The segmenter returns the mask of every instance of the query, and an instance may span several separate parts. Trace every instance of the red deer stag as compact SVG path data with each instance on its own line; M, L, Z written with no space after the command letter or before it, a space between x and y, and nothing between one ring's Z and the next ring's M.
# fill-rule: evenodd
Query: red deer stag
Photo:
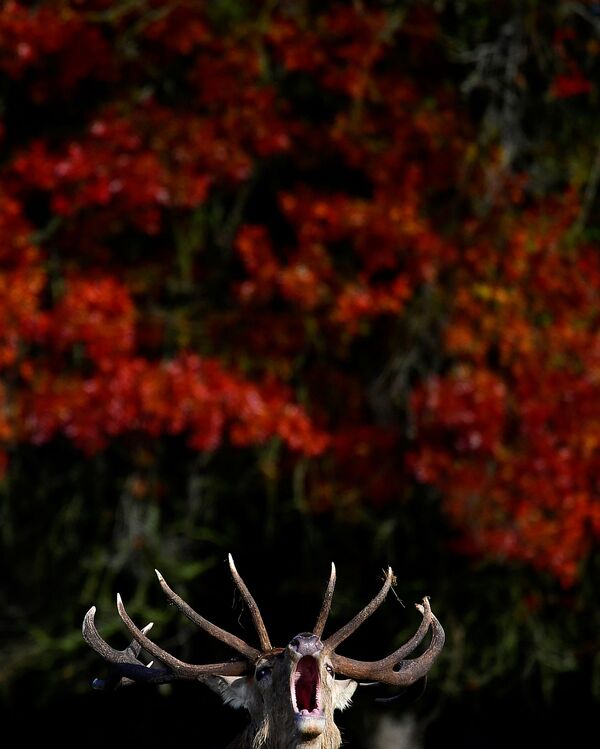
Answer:
M218 693L224 702L236 708L243 707L249 711L251 722L247 729L229 745L228 749L339 749L342 739L333 719L334 710L347 708L360 679L396 686L407 686L426 675L442 649L445 637L443 629L432 612L427 598L417 607L422 615L420 626L410 640L383 659L371 662L355 660L338 654L336 648L378 608L388 593L394 578L390 567L382 588L372 601L347 624L326 639L321 639L331 605L335 582L334 564L314 631L297 634L285 648L273 648L256 602L238 573L230 554L229 562L233 578L251 614L260 644L260 650L203 618L172 590L157 570L157 577L166 596L181 612L202 629L238 652L242 657L234 661L205 665L194 665L183 662L162 649L146 636L151 624L140 630L129 616L119 595L117 601L119 615L134 639L124 651L115 650L101 638L94 624L95 606L89 610L83 621L83 637L92 648L113 666L112 686L131 681L164 682L180 679L199 680ZM432 633L429 647L419 657L407 658L421 643L430 628ZM138 657L142 649L159 662L160 666L145 665ZM105 689L109 684L100 681L95 685ZM347 678L337 680L336 673Z

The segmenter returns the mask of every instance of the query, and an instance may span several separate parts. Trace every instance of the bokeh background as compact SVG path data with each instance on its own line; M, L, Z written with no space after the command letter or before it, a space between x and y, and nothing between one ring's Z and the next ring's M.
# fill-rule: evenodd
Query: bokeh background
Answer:
M106 669L80 638L81 619L93 602L102 634L119 648L128 642L113 605L118 590L138 623L154 620L154 637L182 659L208 662L230 655L166 606L154 577L154 567L203 615L251 640L251 620L233 591L225 557L232 552L278 645L314 624L332 559L339 579L329 626L342 625L373 596L389 563L398 575L397 594L344 646L347 656L377 659L399 645L419 624L412 604L426 594L447 631L447 647L427 680L385 703L394 690L365 687L340 721L350 747L457 747L596 746L600 672L599 554L600 518L600 2L455 1L165 0L7 0L0 7L0 688L3 731L16 728L22 740L58 738L64 746L164 746L165 741L222 747L245 721L200 685L137 686L111 693L94 693L89 684Z

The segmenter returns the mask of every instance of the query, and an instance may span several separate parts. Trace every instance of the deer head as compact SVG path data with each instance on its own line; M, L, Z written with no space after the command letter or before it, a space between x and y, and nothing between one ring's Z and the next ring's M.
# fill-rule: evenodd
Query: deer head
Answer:
M330 609L335 583L334 564L314 631L297 634L285 648L273 648L258 607L229 555L232 576L251 614L260 645L258 649L208 621L195 611L169 587L161 574L157 571L159 582L168 599L196 625L237 652L242 658L224 663L194 665L181 661L158 646L147 636L151 623L140 630L129 616L118 594L117 611L134 640L122 651L115 650L101 638L94 624L95 606L88 611L83 621L83 637L92 648L113 666L112 675L106 682L95 681L96 688L109 688L133 681L161 683L181 679L199 680L218 693L224 702L236 708L246 708L251 718L249 728L230 745L231 749L338 749L341 744L340 733L334 722L334 710L347 708L359 681L364 680L398 686L408 686L427 674L443 647L444 631L432 612L427 597L417 607L422 615L420 626L410 640L385 658L377 661L359 661L339 655L337 649L383 602L394 580L392 569L388 569L381 591L350 622L323 641L322 636ZM416 658L407 658L421 643L431 628L431 644ZM146 665L138 658L143 649L159 663Z

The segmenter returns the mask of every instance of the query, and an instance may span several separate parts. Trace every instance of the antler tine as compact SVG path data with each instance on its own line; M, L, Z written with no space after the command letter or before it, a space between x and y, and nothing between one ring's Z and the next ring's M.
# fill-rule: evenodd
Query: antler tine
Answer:
M169 600L191 621L213 637L223 642L249 659L254 661L261 653L236 636L211 623L199 614L169 587L161 573L157 570L155 570L160 584L163 591Z
M117 607L119 615L132 636L141 646L145 650L170 668L174 676L181 679L196 679L205 675L215 674L237 676L246 674L249 669L248 661L236 661L225 663L198 665L189 664L178 659L161 648L148 638L135 624L131 619L125 609L120 594L117 594Z
M113 663L119 663L126 662L126 656L125 651L120 651L113 648L101 637L95 625L95 619L96 607L92 606L85 615L82 627L82 634L84 639L92 649L108 662ZM146 626L146 631L151 624Z
M338 645L350 636L381 604L385 598L392 584L394 576L391 567L388 567L386 578L382 587L378 594L348 623L327 639L324 643L324 648L330 652L334 652Z
M255 601L244 582L237 571L231 553L228 556L231 573L238 588L244 600L250 611L259 639L262 652L266 652L272 650L271 642L258 607Z
M86 614L83 621L82 632L84 638L91 648L112 666L111 672L106 680L94 679L93 686L97 689L112 689L135 680L140 680L157 683L162 683L173 680L174 676L169 670L162 668L152 668L152 664L144 664L138 658L141 648L139 644L134 640L123 650L117 650L111 647L100 635L95 625L96 606L92 606ZM141 629L144 635L152 628L154 624L150 623Z
M336 580L336 572L335 565L332 561L329 581L324 596L321 608L313 633L321 638L330 611Z
M344 676L354 679L366 679L396 686L408 686L427 674L442 650L445 639L445 633L437 618L433 615L427 598L424 598L423 605L417 604L417 608L423 614L423 619L417 631L409 641L385 658L374 662L360 661L348 658L332 653L331 658L335 669ZM428 648L422 655L414 659L403 659L420 644L429 628L432 630L432 638Z

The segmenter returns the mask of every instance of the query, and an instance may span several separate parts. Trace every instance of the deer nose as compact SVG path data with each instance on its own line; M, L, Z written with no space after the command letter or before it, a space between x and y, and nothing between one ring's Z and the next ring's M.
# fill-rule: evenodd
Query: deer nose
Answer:
M288 646L292 651L302 656L308 655L315 656L322 650L323 644L318 636L312 633L300 633L292 639Z

